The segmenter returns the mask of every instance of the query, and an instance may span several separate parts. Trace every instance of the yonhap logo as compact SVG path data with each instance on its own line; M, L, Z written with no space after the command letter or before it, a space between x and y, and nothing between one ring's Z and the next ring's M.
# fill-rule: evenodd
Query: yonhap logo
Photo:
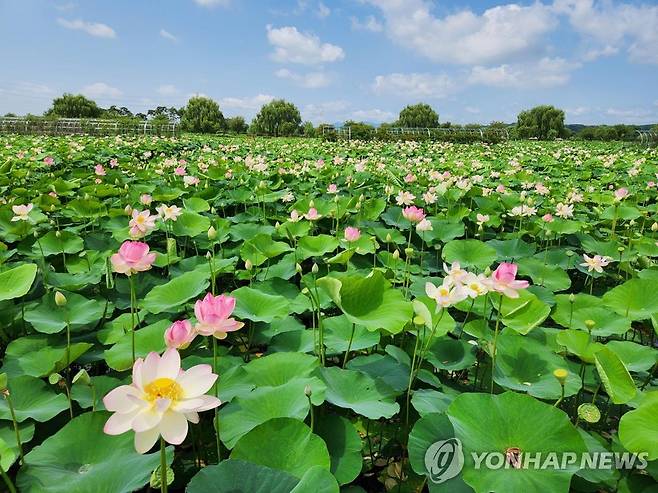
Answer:
M462 470L464 463L464 458L461 441L456 438L445 439L434 443L427 449L424 460L431 481L437 484L441 484L458 475Z

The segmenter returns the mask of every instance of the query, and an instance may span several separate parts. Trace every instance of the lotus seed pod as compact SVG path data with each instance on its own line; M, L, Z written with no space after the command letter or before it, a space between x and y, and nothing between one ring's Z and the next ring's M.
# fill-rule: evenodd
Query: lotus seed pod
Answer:
M91 379L87 371L83 368L83 369L79 370L77 374L73 377L72 382L72 383L76 384L75 383L79 382L85 385L91 386Z
M414 252L414 249L410 247L409 248L405 248L404 252L406 257L410 257L413 256Z
M591 332L594 328L596 324L597 323L593 320L589 319L587 320L585 320L585 325L588 331Z
M56 305L60 307L65 306L67 303L67 299L64 294L63 295L60 291L56 291L54 297Z
M569 374L568 370L561 368L556 369L552 372L554 376L563 387Z
M211 241L216 239L217 237L217 230L212 226L211 225L207 232L208 239L211 240Z
M62 382L63 378L59 373L51 373L53 374L49 375L48 380L51 385L57 385L61 380Z
M314 263L311 270L313 274L317 274L319 270L318 264Z
M578 407L577 412L579 417L586 422L591 423L596 423L600 420L601 416L600 411L597 406L591 403L583 403Z

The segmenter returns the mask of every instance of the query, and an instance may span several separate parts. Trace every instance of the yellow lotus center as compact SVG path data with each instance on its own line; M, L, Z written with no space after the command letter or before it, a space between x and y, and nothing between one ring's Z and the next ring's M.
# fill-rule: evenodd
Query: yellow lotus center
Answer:
M145 386L144 389L147 400L154 401L159 398L168 399L172 401L176 401L183 397L183 389L175 380L168 378L158 378Z
M471 283L469 286L471 290L477 293L480 293L482 290L480 284L476 283Z
M449 295L449 290L445 288L440 288L439 291L440 296L444 297Z
M139 215L138 215L135 220L138 223L144 223L145 219L143 216Z

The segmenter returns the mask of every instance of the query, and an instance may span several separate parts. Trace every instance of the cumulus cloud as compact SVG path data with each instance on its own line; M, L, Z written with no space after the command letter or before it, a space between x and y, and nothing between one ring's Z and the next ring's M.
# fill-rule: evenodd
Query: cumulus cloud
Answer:
M561 58L547 58L541 58L538 62L527 64L515 64L511 65L505 64L498 66L491 67L477 66L473 67L467 80L469 84L506 88L554 87L564 85L570 80L571 72L580 67L580 63L570 62Z
M277 28L267 25L267 37L270 44L274 47L274 52L270 55L274 61L281 63L316 64L335 62L343 59L345 55L343 49L339 46L328 43L324 43L315 35L298 31L296 27L288 26Z
M86 86L81 90L82 94L91 98L106 98L113 99L120 98L124 93L120 90L103 82L97 82Z
M371 15L362 20L361 20L356 17L351 17L351 26L353 30L364 30L372 32L379 32L383 31L384 27L382 23L373 16Z
M318 71L319 72L311 72L302 74L283 68L276 71L275 75L280 78L290 80L302 87L312 89L326 87L331 83L331 78L326 73Z
M393 73L386 75L376 75L373 87L374 92L381 94L391 94L403 96L435 98L443 98L456 91L456 84L450 77L445 74L411 73Z
M305 120L308 120L314 123L331 122L343 120L345 112L349 109L350 105L347 101L341 100L336 100L334 101L330 101L307 104L302 108L301 112Z
M557 27L557 18L551 7L538 2L525 7L515 4L501 5L485 10L481 15L467 9L442 17L435 16L431 11L431 4L426 0L365 0L380 9L384 17L386 33L393 41L414 51L434 61L461 64L483 64L506 62L540 48L545 35Z
M245 97L241 98L237 97L227 97L223 98L219 101L220 107L227 108L245 110L259 110L263 105L268 103L275 99L274 96L266 94L259 94L252 97Z
M351 113L350 117L354 120L361 121L366 121L378 123L389 121L393 120L396 116L394 113L379 109L375 108L373 109L357 110Z
M72 30L79 30L85 32L91 36L105 38L116 38L116 33L112 28L102 23L89 22L79 19L73 20L69 20L61 18L57 18L57 23L63 27Z
M163 29L160 30L159 35L163 38L173 42L176 43L179 41L178 37L163 28Z

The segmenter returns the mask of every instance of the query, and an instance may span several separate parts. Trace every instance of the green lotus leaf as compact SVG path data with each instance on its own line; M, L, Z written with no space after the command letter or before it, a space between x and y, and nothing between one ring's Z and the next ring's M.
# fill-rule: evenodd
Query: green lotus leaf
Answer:
M642 403L637 409L630 411L623 415L619 424L619 438L623 446L631 452L648 454L648 460L654 460L658 459L658 420L655 419L658 414L658 392L652 392L644 399Z
M84 247L84 243L81 237L68 231L50 231L40 238L35 243L32 248L33 254L47 256L79 253Z
M280 319L286 317L289 313L290 303L288 299L283 296L268 294L256 288L244 286L232 292L231 295L237 299L234 315L241 319L251 320L255 322L271 322L276 319Z
M533 294L527 290L519 290L519 297L514 299L503 297L501 309L503 317L501 321L506 326L516 331L521 334L526 334L546 320L551 310L550 306L540 300ZM498 300L494 302L498 307Z
M162 285L156 286L148 293L141 303L141 307L151 313L175 313L181 311L181 305L205 292L210 283L208 272L194 270L183 274Z
M240 250L240 254L243 260L249 260L254 266L258 266L269 260L293 249L287 243L279 241L274 241L270 235L260 234L244 242Z
M175 235L182 236L195 237L204 234L206 234L211 225L208 217L202 215L192 211L184 210L182 214L177 219L173 224L173 231Z
M305 236L300 239L297 249L298 257L301 261L311 257L321 257L326 254L334 251L338 247L339 243L338 239L334 236L331 236L322 234L317 236Z
M658 290L655 289L655 282L644 279L632 279L606 292L603 298L604 303L618 314L626 318L633 320L640 320L649 319L653 313L658 312Z
M107 301L102 299L88 299L79 294L64 292L67 299L66 305L61 307L56 305L53 293L46 293L38 304L33 305L25 311L25 320L31 324L38 332L49 334L60 332L65 329L68 321L73 332L78 332L87 327L98 322L103 318L111 316L114 307Z
M615 313L605 306L602 299L587 294L579 293L573 297L574 301L570 302L570 295L556 295L556 304L551 316L554 321L565 327L587 331L586 321L591 320L595 322L592 332L592 336L606 337L612 335L623 335L631 328L631 320Z
M48 336L39 334L15 339L7 346L2 371L7 373L11 376L29 375L35 377L46 377L52 373L62 371L67 365L67 349L65 340L52 336ZM69 350L68 361L72 363L89 350L93 345L85 342L71 343Z
M138 328L134 333L135 343L135 358L145 357L151 352L161 352L165 349L164 334L165 330L171 325L171 321L167 320L160 320L160 321L142 328ZM133 366L132 351L132 333L129 331L121 337L121 339L109 349L104 352L104 358L110 368L119 371L124 371L129 369Z
M533 285L544 286L554 292L568 289L571 285L571 281L566 271L558 266L546 264L540 260L535 258L524 258L518 261L519 269L519 275L531 277Z
M444 247L442 253L443 259L448 263L459 262L462 268L476 268L482 270L491 265L497 259L497 252L493 247L479 240L471 239L467 240L454 240L447 243Z
M37 264L24 264L19 266L11 268L0 273L0 301L8 300L21 297L28 293L35 279L37 271Z
M598 373L602 383L613 403L618 404L625 404L636 396L637 390L634 382L626 367L618 355L606 346L595 353L595 362Z
M29 418L33 419L40 422L45 422L51 419L64 410L68 408L68 402L64 394L58 394L42 380L31 376L24 375L13 377L9 379L8 387L11 397L17 421L22 422ZM0 419L12 421L12 417L6 399L0 399Z
M453 339L447 336L443 336L435 341L430 347L426 357L427 361L431 363L437 370L445 370L452 371L461 370L469 367L475 363L476 358L474 346L465 341Z
M358 477L362 468L362 444L360 436L351 422L341 416L333 415L328 415L317 421L314 432L323 439L326 445L330 456L331 464L330 470L340 485L348 484Z

